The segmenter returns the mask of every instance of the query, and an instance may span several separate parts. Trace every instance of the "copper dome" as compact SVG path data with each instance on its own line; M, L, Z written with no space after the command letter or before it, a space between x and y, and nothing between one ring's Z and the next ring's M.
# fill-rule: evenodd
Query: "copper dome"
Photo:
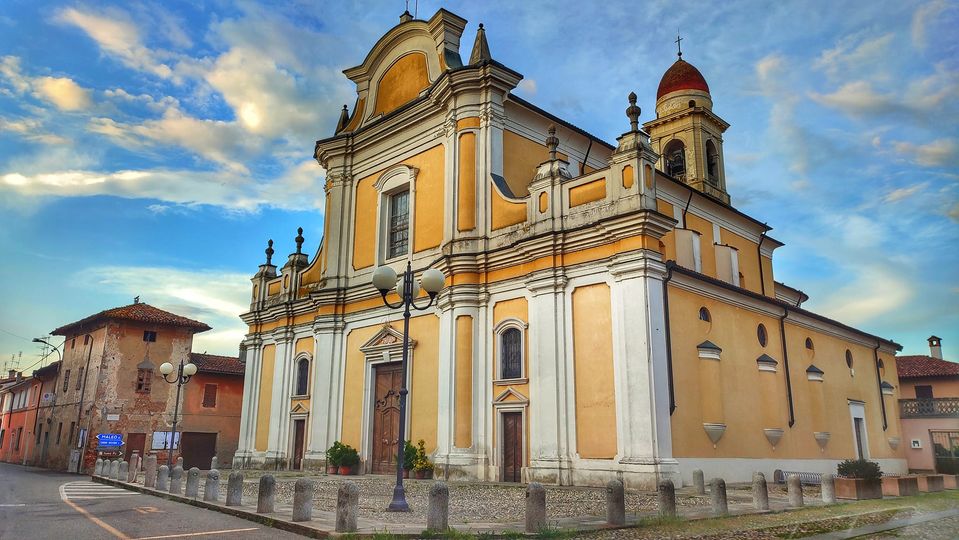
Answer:
M658 99L671 92L682 90L699 90L709 92L708 86L703 76L696 67L680 58L666 71L661 80L657 92L657 99Z

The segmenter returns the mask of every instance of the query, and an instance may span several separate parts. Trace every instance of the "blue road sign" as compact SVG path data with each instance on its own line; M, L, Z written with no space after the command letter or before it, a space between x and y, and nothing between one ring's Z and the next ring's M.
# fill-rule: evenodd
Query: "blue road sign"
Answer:
M122 434L112 433L101 433L97 435L98 442L100 447L120 447L123 443L122 438Z

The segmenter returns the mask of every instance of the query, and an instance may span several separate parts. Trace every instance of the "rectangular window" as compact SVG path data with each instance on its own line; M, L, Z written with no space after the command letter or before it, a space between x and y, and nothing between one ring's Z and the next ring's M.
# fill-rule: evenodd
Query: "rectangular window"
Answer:
M148 342L155 342L156 340L157 335L156 331L144 331L143 336L143 341Z
M78 372L78 376L76 385L76 389L80 391L84 374L84 369L85 368L81 367Z
M62 392L66 392L69 387L69 383L71 371L69 369L64 372L64 378L62 388Z
M205 408L212 408L216 406L217 392L217 384L206 384L204 387L204 391L202 405Z
M916 399L933 399L933 391L931 385L915 385L915 391Z
M392 258L402 256L408 254L409 228L409 191L403 191L389 196L389 209L388 258Z
M151 449L156 450L161 450L166 449L170 446L171 440L171 432L165 431L156 431L153 434ZM178 449L180 445L181 432L177 432L174 440L173 441L174 449Z
M68 444L72 444L73 440L74 440L73 437L75 429L75 422L71 422L69 431Z
M76 338L73 338L71 341L71 348L72 350L75 346L76 342Z
M152 386L152 379L153 371L149 369L138 369L138 374L136 388L136 392L141 393L150 393Z
M63 423L61 422L59 423L58 424L58 428L56 440L56 445L60 446L62 431Z
M19 450L20 448L20 441L22 437L22 432L23 428L21 427L20 426L15 434L14 446L14 450Z
M4 447L3 446L3 442L4 438L5 430L0 430L0 448Z

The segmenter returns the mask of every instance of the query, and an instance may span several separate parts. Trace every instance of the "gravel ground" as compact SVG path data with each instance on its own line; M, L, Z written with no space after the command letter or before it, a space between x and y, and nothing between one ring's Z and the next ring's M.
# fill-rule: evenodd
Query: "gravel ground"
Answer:
M897 538L920 540L954 540L959 534L959 517L951 517L895 530L868 536L860 537L864 540L881 540Z
M513 522L523 520L525 509L525 486L489 483L468 483L450 482L450 522L459 523ZM379 520L418 523L424 522L426 514L428 491L431 484L429 480L404 480L407 500L413 512L408 513L392 513L384 511L392 497L393 479L388 477L354 476L349 478L360 489L360 516ZM605 515L605 488L546 486L548 511L550 518ZM313 506L320 510L335 511L336 492L343 478L336 476L312 476L317 485ZM631 513L649 511L656 509L656 494L627 490L626 495L627 511ZM276 496L278 503L291 503L296 477L277 477ZM679 495L676 502L680 506L709 506L708 497L692 497ZM256 499L259 474L246 474L248 480L244 485L244 496Z

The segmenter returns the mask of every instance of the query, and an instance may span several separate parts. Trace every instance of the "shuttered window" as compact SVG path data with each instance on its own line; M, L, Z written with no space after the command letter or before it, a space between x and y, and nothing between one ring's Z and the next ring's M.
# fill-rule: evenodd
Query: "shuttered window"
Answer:
M217 384L204 384L204 390L202 406L205 408L212 408L216 406L217 394Z

